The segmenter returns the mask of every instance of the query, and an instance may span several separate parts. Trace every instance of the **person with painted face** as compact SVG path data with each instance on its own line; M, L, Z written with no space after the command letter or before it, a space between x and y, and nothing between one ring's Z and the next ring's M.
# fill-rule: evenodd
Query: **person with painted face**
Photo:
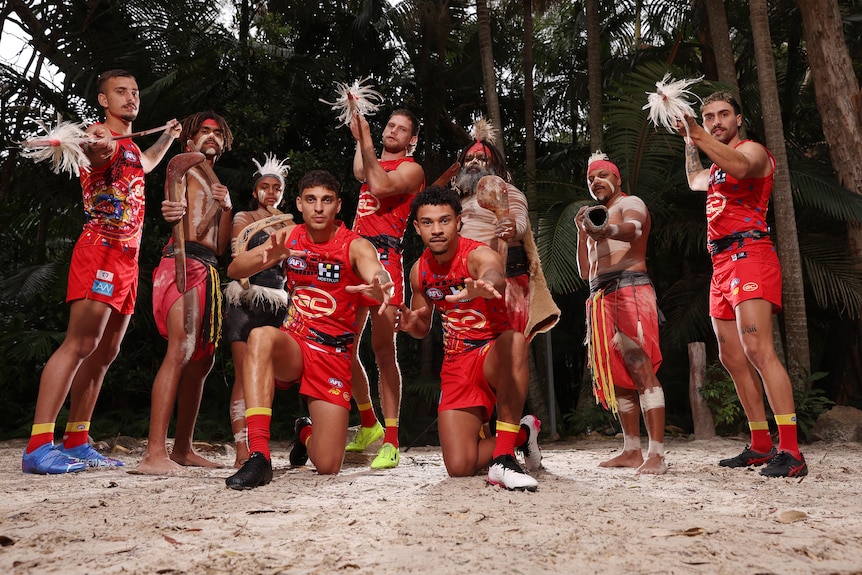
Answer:
M22 458L22 472L30 474L59 474L84 470L90 467L120 467L123 461L103 456L89 445L90 423L106 372L118 353L136 303L139 271L138 261L145 213L144 176L155 168L182 130L177 120L168 121L166 130L150 148L142 152L131 138L117 138L132 133L132 123L137 117L140 105L138 84L131 73L117 69L103 72L97 80L98 100L105 112L105 122L92 124L87 130L91 139L82 146L91 166L80 171L85 224L74 248L69 270L66 300L70 306L69 324L64 341L47 362L41 376L31 436ZM70 396L69 417L61 445L54 446L55 422L67 396Z
M205 380L213 365L215 351L221 339L222 303L217 257L225 252L231 240L231 199L227 187L212 178L212 166L224 152L231 149L233 137L225 119L211 110L191 115L182 121L181 141L186 142L186 152L201 152L205 157L204 163L190 168L183 178L185 195L180 201L163 200L162 213L165 220L182 227L186 260L185 291L180 293L174 257L179 257L172 238L164 248L161 260L153 275L153 312L158 330L168 341L167 351L153 384L150 423L147 449L137 469L141 473L161 475L181 475L186 473L185 466L221 467L195 453L192 443L195 425ZM176 434L172 452L167 451L167 434L175 403L177 407Z
M650 215L643 201L622 191L620 171L603 153L597 152L588 160L587 187L598 205L581 207L575 218L578 231L577 258L581 277L590 281L590 294L586 306L588 359L592 374L594 395L603 406L619 416L624 438L622 451L610 459L600 463L600 467L634 467L638 474L664 474L667 470L664 453L665 397L656 373L662 362L659 340L658 312L654 288L646 272L646 248L651 225ZM647 455L643 456L640 440L640 415L642 411L649 440Z
M243 387L244 383L243 375L248 337L252 329L263 326L280 327L288 306L283 267L283 262L277 261L272 267L259 271L250 277L231 281L224 291L226 306L224 340L230 345L235 377L230 400L230 418L236 449L234 467L239 468L249 455L245 414L246 406ZM257 168L252 200L252 210L235 213L233 220L232 257L269 241L269 236L277 230L294 225L292 215L282 213L278 208L282 203L288 166L286 160L279 161L269 154L262 165L253 159Z
M719 461L720 466L734 468L764 466L760 473L769 477L800 477L808 474L808 466L799 448L794 397L789 375L778 357L773 340L772 317L782 309L782 282L781 267L766 219L776 168L775 157L759 142L741 139L739 131L743 120L740 107L734 96L727 92L716 92L704 99L701 109L702 127L689 115L677 124L677 131L685 137L685 167L690 188L695 191L706 191L707 239L713 265L709 312L718 343L720 360L730 374L749 423L751 441L740 454ZM773 445L763 399L764 388L778 429L779 439L777 448ZM700 158L701 150L713 163L705 169Z

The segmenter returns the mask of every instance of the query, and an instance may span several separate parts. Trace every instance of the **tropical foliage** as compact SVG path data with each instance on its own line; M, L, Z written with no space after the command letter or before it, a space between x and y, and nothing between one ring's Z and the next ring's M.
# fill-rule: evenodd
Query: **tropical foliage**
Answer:
M475 3L461 0L322 0L318 2L239 0L222 4L198 0L86 1L10 0L1 7L3 36L24 39L21 53L4 53L0 68L0 362L0 436L26 435L42 366L63 336L68 316L64 300L66 266L81 223L79 183L20 157L18 142L37 131L34 119L98 120L94 82L100 71L120 67L133 71L142 89L142 109L134 128L143 129L210 107L227 117L236 137L235 147L216 168L239 206L248 201L255 159L268 152L291 156L290 189L308 168L323 167L338 175L348 192L343 219L351 221L358 184L352 180L353 139L322 100L332 100L334 83L370 77L392 108L407 106L423 120L417 156L431 182L452 162L476 116L486 114ZM705 253L704 197L686 190L680 138L652 128L642 109L647 94L666 71L678 77L707 76L697 90L702 96L719 86L703 1L600 0L604 149L620 165L626 191L643 197L654 219L648 262L667 321L662 331L665 362L659 375L667 389L669 421L685 427L688 420L686 342L700 340L714 346L705 308L710 263ZM583 303L586 293L575 262L573 214L588 199L583 165L590 152L587 50L583 2L533 2L533 67L537 166L528 183L525 164L524 55L513 31L522 30L523 4L498 0L489 3L494 63L508 163L520 185L536 189L531 201L545 271L565 317L553 333L553 375L560 414L576 409L583 379ZM861 403L858 324L862 308L862 275L847 251L847 227L862 223L862 198L837 184L825 139L809 74L799 8L790 0L771 1L770 23L802 261L813 371L828 373L814 384L835 401ZM164 177L163 166L147 177L148 208L138 307L121 353L108 375L97 415L115 433L144 435L151 383L166 347L154 328L150 306L151 272L169 232L158 211ZM725 1L748 136L762 141L764 133L747 2ZM421 433L435 417L427 347L408 339L398 341L405 378L405 425L408 435ZM199 427L215 440L228 437L227 395L233 372L227 351L212 372ZM855 2L843 1L846 41L852 55L862 54L862 28ZM294 393L281 401L283 429L302 408ZM408 243L407 260L412 261L420 250L415 238ZM378 131L388 109L370 120Z

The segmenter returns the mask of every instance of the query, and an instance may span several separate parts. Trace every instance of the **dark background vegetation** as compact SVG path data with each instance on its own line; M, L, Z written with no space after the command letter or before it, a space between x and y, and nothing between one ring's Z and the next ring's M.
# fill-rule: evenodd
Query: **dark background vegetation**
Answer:
M454 160L475 117L486 114L474 3L456 0L358 1L323 0L314 2L236 0L225 7L203 0L10 1L1 9L3 33L24 37L28 50L0 61L0 438L28 436L41 370L66 330L65 280L71 249L83 222L79 182L20 157L17 142L37 132L33 117L53 121L55 114L86 123L100 118L93 81L103 70L120 67L133 71L142 90L142 107L134 128L149 128L203 109L215 109L226 117L235 135L234 147L215 168L238 207L247 205L255 160L270 152L291 158L288 191L308 168L324 168L336 174L345 187L343 219L351 223L359 185L351 175L354 141L325 102L334 98L334 84L368 77L385 98L385 108L369 120L378 135L390 110L405 105L422 119L417 157L431 182ZM687 342L705 340L712 367L707 391L720 433L738 432L742 415L726 374L715 366L716 350L706 311L706 288L711 266L705 251L704 196L686 190L680 138L648 129L641 106L666 70L678 77L695 77L715 69L701 1L601 1L605 150L620 165L626 190L645 198L653 217L648 262L667 321L662 329L664 363L659 373L666 392L668 423L681 433L690 431ZM584 163L590 152L583 2L533 2L538 172L528 179L524 166L523 58L519 41L524 3L503 1L491 3L493 48L509 167L520 187L535 186L530 201L545 269L563 317L552 333L553 382L560 433L612 432L615 424L584 391L583 302L588 292L576 272L572 215L587 200ZM820 114L807 78L800 19L794 1L780 0L769 4L800 243L819 250L806 261L806 291L812 372L801 387L798 411L809 421L831 401L861 407L859 327L860 276L842 264L848 223L862 220L861 199L836 184L820 125ZM147 210L138 305L120 355L108 373L94 419L94 437L147 435L151 383L167 346L155 330L151 308L151 274L170 231L159 214L166 161L147 177ZM403 378L402 443L433 442L441 336L435 330L430 347L401 334L398 345ZM749 136L763 141L746 1L726 1ZM212 441L229 441L228 396L233 377L229 350L221 349L207 383L196 437ZM295 389L276 395L273 438L290 437L294 420L304 409ZM841 2L846 14L846 40L856 63L862 47L857 2ZM410 230L405 260L409 266L419 253L418 240ZM40 74L53 68L65 76L59 87ZM374 377L371 349L365 340L360 350ZM548 385L542 354L538 361L539 385ZM813 296L812 277L826 290L827 296ZM696 88L702 95L716 88L714 82ZM137 141L145 149L156 136Z

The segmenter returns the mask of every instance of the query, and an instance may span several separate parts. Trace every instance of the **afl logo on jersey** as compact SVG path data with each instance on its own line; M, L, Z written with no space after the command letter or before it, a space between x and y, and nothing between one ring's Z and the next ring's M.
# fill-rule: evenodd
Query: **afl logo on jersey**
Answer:
M441 300L445 297L443 293L439 288L435 287L431 287L426 289L426 295L432 300Z
M723 212L728 200L725 196L718 194L710 194L707 199L706 208L707 221L711 221L716 217Z
M290 256L287 261L287 264L290 269L300 271L307 269L307 263L305 259L293 256Z
M300 287L295 290L291 297L292 304L297 311L304 316L311 319L329 316L335 312L337 305L335 298L328 293L320 289L312 287Z
M124 152L124 159L130 163L134 163L138 162L138 157L136 153L135 153L131 150L126 149Z
M463 331L471 329L483 329L488 323L487 318L479 311L467 309L465 310L456 309L446 312L446 321L450 329L457 331Z
M376 213L380 207L380 200L370 192L362 192L359 199L357 207L357 216L363 217Z

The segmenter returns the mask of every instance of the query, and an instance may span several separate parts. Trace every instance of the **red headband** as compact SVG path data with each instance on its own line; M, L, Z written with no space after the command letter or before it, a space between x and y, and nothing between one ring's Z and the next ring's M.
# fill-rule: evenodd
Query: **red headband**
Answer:
M487 147L480 141L476 141L467 151L464 155L470 155L468 154L478 152L480 151L485 154L486 158L490 158L491 154Z
M589 164L588 169L588 174L596 170L605 169L611 172L621 181L620 173L618 167L613 163L607 160L596 160Z
M215 120L211 118L208 118L203 121L202 126L203 127L208 127L216 129L220 129L221 128L219 124Z

